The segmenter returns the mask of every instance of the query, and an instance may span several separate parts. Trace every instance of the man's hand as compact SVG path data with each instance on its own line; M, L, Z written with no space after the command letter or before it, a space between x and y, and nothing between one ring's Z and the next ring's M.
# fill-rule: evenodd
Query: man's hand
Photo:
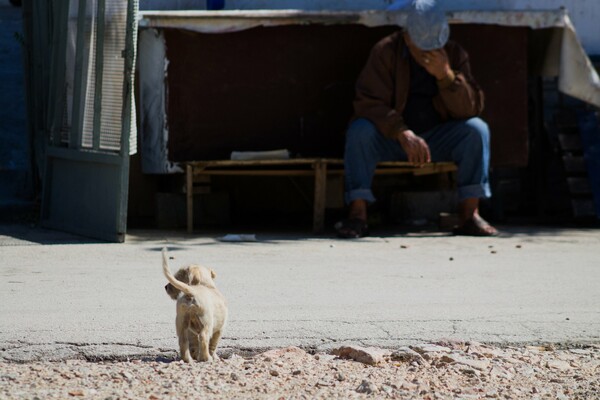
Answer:
M421 51L420 56L417 60L427 71L429 73L434 76L437 80L441 80L447 77L451 73L451 69L446 51L443 49L436 49L438 50L426 51Z
M449 61L448 56L444 48L428 51L422 50L417 47L411 39L409 34L405 31L404 34L404 40L411 54L418 64L425 68L428 73L432 75L438 80L442 80L452 73L451 67Z
M431 161L431 157L429 147L425 141L411 130L406 130L397 134L396 138L399 142L407 155L408 161L420 166Z

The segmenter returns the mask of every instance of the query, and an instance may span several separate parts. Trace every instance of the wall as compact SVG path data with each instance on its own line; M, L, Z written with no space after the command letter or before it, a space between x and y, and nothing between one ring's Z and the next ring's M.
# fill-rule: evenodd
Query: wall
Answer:
M355 81L374 43L397 28L389 25L372 28L350 24L334 25L293 25L274 27L260 27L244 31L219 34L187 32L176 29L165 29L165 42L169 63L167 79L168 89L168 154L171 161L227 159L232 151L253 151L286 148L294 154L309 157L341 157L343 153L344 135L352 110ZM527 28L464 24L453 26L452 35L470 54L472 70L486 94L486 107L483 116L492 129L492 165L518 167L527 165L528 126L527 101ZM162 130L147 132L149 143L153 143L152 137L161 137ZM234 53L236 62L231 62Z
M516 10L539 9L545 10L566 7L576 28L578 35L589 55L600 55L600 36L596 22L600 17L600 1L596 0L488 0L484 1L478 0L446 0L446 8L454 10L466 10L470 9L483 10ZM343 10L384 9L394 0L225 0L226 9L296 9L319 10ZM147 10L152 9L205 9L206 0L146 0L141 2L140 7Z
M28 202L31 196L32 185L30 172L29 141L26 128L26 117L24 91L23 60L20 42L18 38L22 36L22 23L21 8L13 7L7 2L0 2L0 79L2 89L0 93L0 217L7 213L12 213L12 207Z

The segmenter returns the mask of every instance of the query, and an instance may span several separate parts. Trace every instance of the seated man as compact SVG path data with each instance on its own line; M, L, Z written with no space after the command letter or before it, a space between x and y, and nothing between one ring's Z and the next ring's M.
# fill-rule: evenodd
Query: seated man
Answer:
M371 188L373 176L378 162L404 160L420 165L434 161L454 161L458 167L457 178L459 201L459 226L454 229L456 234L483 236L494 235L498 232L479 215L479 199L491 196L488 178L490 152L488 125L479 117L484 105L484 94L472 76L467 53L456 43L448 42L449 28L445 15L432 1L416 1L411 4L405 29L384 38L375 45L357 81L354 105L355 115L347 131L344 160L345 168L345 199L350 208L348 219L338 222L335 227L340 237L355 238L367 235L367 205L375 201Z

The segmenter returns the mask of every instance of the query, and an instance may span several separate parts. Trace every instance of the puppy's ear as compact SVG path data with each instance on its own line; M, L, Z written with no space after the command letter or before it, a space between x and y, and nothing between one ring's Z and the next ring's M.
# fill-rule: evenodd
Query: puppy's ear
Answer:
M201 274L200 269L196 266L191 266L189 269L189 284L193 286L194 285L199 285L201 282Z
M169 283L165 286L165 290L169 296L170 297L174 300L178 300L177 299L179 295L180 291L173 286L173 285Z
M210 269L212 279L215 279L217 276L216 272L212 269Z
M182 282L187 283L188 281L188 277L189 273L188 268L180 268L174 275L177 280Z

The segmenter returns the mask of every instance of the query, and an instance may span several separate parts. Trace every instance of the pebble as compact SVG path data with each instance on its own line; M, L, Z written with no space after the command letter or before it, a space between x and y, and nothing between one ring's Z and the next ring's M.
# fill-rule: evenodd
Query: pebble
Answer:
M389 352L385 350L376 348L367 348L359 346L344 346L339 348L338 348L331 351L332 354L344 359L350 359L366 364L371 365L375 365L383 363L386 356L389 355Z
M408 347L403 347L396 350L389 356L392 361L411 362L409 363L415 362L420 363L424 362L424 358L420 354L413 350Z
M360 393L371 394L376 393L378 390L376 386L372 383L370 381L364 380L363 380L361 384L356 388L356 392Z

